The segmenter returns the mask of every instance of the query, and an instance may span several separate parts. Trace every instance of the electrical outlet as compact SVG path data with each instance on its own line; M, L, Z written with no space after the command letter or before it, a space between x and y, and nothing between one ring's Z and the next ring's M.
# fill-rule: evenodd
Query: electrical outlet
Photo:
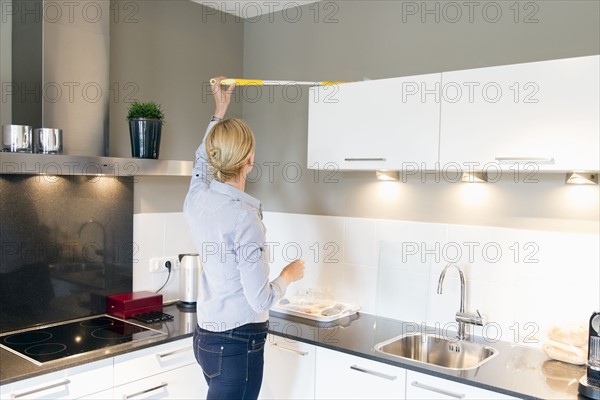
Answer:
M162 273L163 272L168 272L168 270L165 266L166 261L171 261L171 271L177 270L179 266L179 261L177 256L170 256L168 257L163 257L151 258L149 264L149 268L150 272Z

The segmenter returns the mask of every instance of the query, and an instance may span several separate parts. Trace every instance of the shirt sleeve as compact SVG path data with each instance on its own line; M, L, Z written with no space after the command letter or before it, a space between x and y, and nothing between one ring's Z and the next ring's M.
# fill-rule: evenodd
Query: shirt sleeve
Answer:
M268 252L266 248L264 228L257 214L248 211L243 213L235 229L235 249L243 292L251 308L256 312L268 311L276 302L284 296L288 286L285 278L279 277L270 282L269 275Z
M214 178L209 171L209 164L207 155L205 142L208 134L212 128L218 121L210 121L207 128L201 144L197 149L195 153L195 158L190 187L190 191L192 191L196 188L201 187L208 187Z

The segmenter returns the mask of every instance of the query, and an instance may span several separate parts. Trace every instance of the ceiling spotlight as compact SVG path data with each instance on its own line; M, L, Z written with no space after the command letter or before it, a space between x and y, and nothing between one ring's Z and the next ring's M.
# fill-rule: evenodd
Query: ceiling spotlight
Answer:
M474 183L481 183L488 182L488 180L487 173L483 172L462 172L461 182Z
M589 185L598 184L598 174L594 173L574 172L570 173L567 173L566 180L566 184Z
M383 170L377 170L376 172L376 176L378 181L398 181L399 179L399 172L397 171Z

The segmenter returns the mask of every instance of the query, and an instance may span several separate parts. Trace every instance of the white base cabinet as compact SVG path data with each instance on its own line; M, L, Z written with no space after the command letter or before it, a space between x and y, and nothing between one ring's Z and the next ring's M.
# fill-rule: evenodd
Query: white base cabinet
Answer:
M259 399L314 399L315 393L314 389L315 381L315 346L270 334L265 347L265 359L263 379Z
M79 398L111 388L113 384L113 366L112 359L106 359L95 362L31 378L2 386L0 393L2 399L70 399Z
M113 391L113 399L205 399L207 394L207 386L200 366L196 364L192 364L178 368L127 384L115 387Z
M406 399L410 400L425 399L423 400L464 399L475 399L479 400L484 399L488 400L499 399L516 399L506 395L451 381L412 371L407 371L406 378Z
M400 368L366 359L327 349L318 347L316 357L315 399L403 399L405 395L405 370Z
M259 399L429 399L514 399L506 395L404 369L386 364L270 334L265 349L265 369ZM191 337L181 340L25 380L1 386L1 399L80 399L95 400L118 399L206 399L208 388L202 371L194 358Z
M148 398L197 399L206 398L208 388L202 371L195 359L192 346L192 337L180 340L118 356L114 358L114 383L113 398L118 399L129 398L127 399Z

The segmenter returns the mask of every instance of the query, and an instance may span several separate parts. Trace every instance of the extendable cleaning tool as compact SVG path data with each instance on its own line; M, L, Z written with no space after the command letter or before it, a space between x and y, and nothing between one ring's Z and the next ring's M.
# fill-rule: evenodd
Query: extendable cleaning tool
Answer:
M220 81L220 85L229 86L235 83L236 86L258 86L281 85L298 85L321 86L328 86L342 84L346 82L325 81L321 82L303 81L268 80L248 79L235 78L229 78ZM215 78L210 80L211 85L214 85L216 82Z

